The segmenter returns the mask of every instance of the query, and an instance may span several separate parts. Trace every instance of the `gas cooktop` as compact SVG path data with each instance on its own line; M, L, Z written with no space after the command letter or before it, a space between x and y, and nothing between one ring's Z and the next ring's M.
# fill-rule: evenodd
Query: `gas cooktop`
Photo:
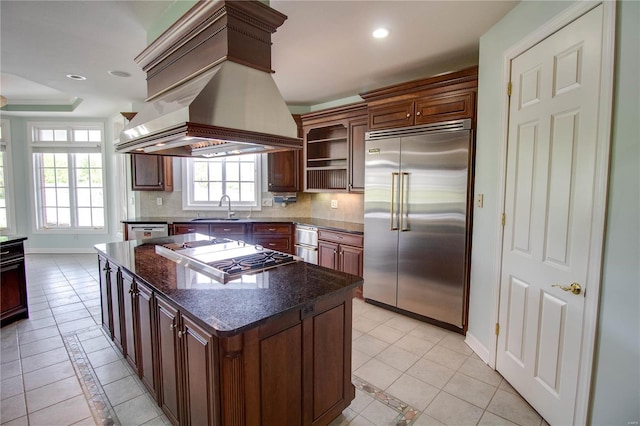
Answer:
M205 274L222 283L226 283L245 274L263 271L271 268L300 260L297 256L266 249L259 245L248 244L242 241L215 239L191 241L181 244L172 243L161 245L156 245L155 252L181 265Z

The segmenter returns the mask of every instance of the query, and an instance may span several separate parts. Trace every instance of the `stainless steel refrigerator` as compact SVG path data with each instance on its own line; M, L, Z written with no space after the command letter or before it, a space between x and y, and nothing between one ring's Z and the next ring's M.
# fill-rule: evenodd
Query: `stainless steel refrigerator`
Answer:
M471 121L467 119L407 128L368 132L366 136L364 214L365 243L364 258L364 283L363 292L365 299L417 314L466 331L468 280L471 228L470 218L472 151Z

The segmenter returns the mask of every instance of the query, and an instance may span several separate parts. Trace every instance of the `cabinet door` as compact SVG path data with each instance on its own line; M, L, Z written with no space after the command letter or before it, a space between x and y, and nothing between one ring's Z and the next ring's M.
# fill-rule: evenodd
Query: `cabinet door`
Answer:
M201 224L172 224L172 235L178 235L190 233L200 233L206 235L210 235L209 226L208 224L204 224L200 223Z
M349 192L364 192L364 181L365 171L364 167L365 161L365 133L367 130L367 120L366 119L354 121L350 123L350 157L349 180Z
M110 317L112 326L111 331L111 335L114 342L120 351L123 351L122 319L121 315L122 315L121 309L123 296L122 293L122 286L120 272L114 268L111 268L109 275L111 306Z
M300 192L300 163L301 153L299 150L291 151L287 151L272 153L268 154L268 191L277 192Z
M137 283L137 298L136 298L138 313L139 346L138 371L139 376L151 394L157 399L156 380L154 370L155 357L153 348L155 347L154 336L152 332L155 322L153 313L155 312L153 302L154 304L153 294L151 290L141 283Z
M3 261L0 274L0 303L1 307L0 324L5 325L18 319L28 317L28 309L26 287L25 265L24 258L19 258L8 261Z
M180 394L178 376L179 378L178 349L176 341L178 322L178 314L176 310L161 299L157 299L156 322L157 320L157 334L159 351L158 355L159 373L159 403L165 413L175 425L179 422L180 417L179 412L180 406L178 398Z
M102 327L109 336L112 337L111 331L113 327L110 314L111 310L111 300L110 291L111 287L110 282L110 267L108 261L103 256L98 256L98 263L100 274L100 286L101 308Z
M467 118L472 118L474 114L474 107L475 103L474 96L474 92L468 92L459 94L449 95L420 99L416 101L416 124L425 124Z
M131 154L132 181L132 190L159 191L173 191L172 158L168 157L153 155Z
M406 101L388 105L384 105L369 108L369 115L368 124L369 130L376 130L410 126L414 124L415 105L413 101Z
M318 265L333 269L338 269L337 257L339 245L337 244L325 241L318 241Z
M123 272L121 274L122 280L123 298L122 313L123 325L122 329L123 333L123 349L126 359L135 371L137 367L137 353L138 349L137 338L137 290L132 276Z
M363 272L363 249L356 247L342 245L339 247L340 261L340 266L339 270L348 273L359 276L362 276Z
M186 316L182 316L183 329L179 332L184 360L184 397L186 418L182 423L194 425L209 425L218 424L218 407L216 407L215 383L217 382L214 354L214 337L198 326Z

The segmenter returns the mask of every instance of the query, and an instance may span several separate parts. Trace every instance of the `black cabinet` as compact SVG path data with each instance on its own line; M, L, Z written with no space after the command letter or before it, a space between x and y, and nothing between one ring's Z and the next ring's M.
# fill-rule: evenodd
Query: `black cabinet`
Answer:
M15 241L3 242L0 246L0 324L3 326L23 318L28 318L28 310L26 280L24 250L23 243L24 239L20 239Z

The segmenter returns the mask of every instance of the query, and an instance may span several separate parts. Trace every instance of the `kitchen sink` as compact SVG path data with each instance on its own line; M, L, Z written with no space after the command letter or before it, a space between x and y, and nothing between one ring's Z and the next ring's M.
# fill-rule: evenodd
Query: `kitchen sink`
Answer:
M200 222L219 221L237 221L240 219L238 218L196 218L191 220L193 222Z

